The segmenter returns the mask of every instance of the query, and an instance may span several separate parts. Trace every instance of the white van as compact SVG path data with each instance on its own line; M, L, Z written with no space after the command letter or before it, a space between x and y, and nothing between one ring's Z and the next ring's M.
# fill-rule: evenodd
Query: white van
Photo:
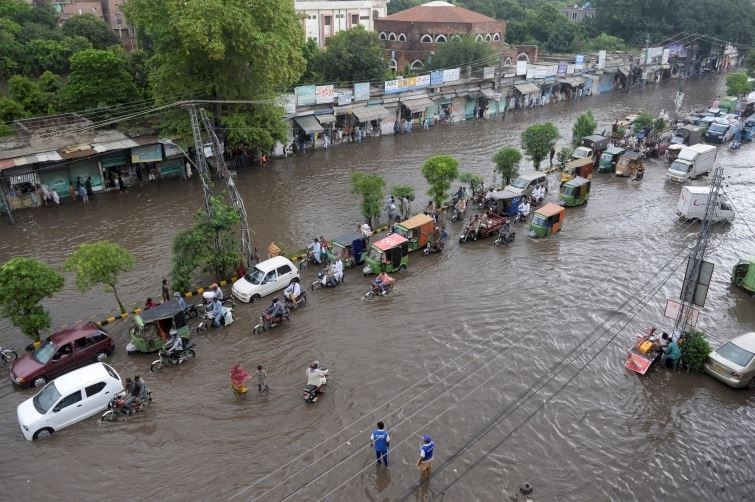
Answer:
M103 363L95 363L63 375L49 383L36 395L17 406L17 416L21 430L27 440L35 440L92 416L106 409L112 397L123 389L120 377L112 367Z
M710 187L684 186L681 191L677 206L677 213L681 219L695 219L702 220L705 215L707 203L710 192ZM727 196L720 192L714 202L715 206L710 219L715 222L722 221L732 222L735 216L735 213L732 205Z
M524 194L530 196L535 187L540 186L544 187L547 195L548 189L548 183L546 174L537 171L533 172L528 172L520 175L510 184L503 189L518 195Z
M682 149L677 158L667 170L667 179L678 182L685 182L712 171L717 155L717 148L713 145L697 144Z
M291 261L284 257L277 256L259 263L243 277L234 282L232 289L232 295L240 301L250 303L257 299L284 288L288 286L294 278L299 278L299 270Z

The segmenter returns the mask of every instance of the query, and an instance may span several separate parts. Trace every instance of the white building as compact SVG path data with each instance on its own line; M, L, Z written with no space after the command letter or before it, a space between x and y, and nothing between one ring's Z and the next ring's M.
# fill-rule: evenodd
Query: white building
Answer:
M343 30L347 30L361 24L368 31L374 31L373 20L387 16L387 5L390 0L336 0L330 1L294 0L295 10L304 16L302 21L306 37L316 40L320 47L324 47L327 38Z

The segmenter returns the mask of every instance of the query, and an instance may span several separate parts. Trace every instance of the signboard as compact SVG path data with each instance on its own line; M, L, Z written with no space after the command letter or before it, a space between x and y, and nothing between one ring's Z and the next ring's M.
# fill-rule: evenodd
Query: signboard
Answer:
M581 54L577 54L575 58L575 70L580 71L584 68L584 55Z
M557 76L559 77L563 77L566 75L567 69L567 63L562 61L558 65L557 72Z
M668 64L669 59L670 55L670 50L668 49L664 49L663 52L661 62L661 64Z
M676 320L678 318L682 303L668 298L664 312L664 316L670 319ZM687 311L687 317L686 324L692 326L696 326L699 317L700 311L693 307L689 307Z
M333 103L334 101L334 85L331 84L329 85L316 86L315 91L315 100L316 104Z
M441 85L443 82L443 71L441 70L435 70L437 71L432 71L430 75L431 77L431 85L435 86L437 85Z
M647 55L646 64L660 64L662 56L664 51L663 47L653 47L647 49Z
M347 91L348 92L341 92L337 94L337 105L341 106L348 105L352 103L352 93Z
M429 73L424 75L416 76L404 78L400 77L394 80L386 81L384 85L384 90L385 94L388 94L407 91L429 87L431 82L431 77Z
M299 106L306 106L315 104L315 94L316 90L314 85L310 85L306 86L295 87L296 104Z
M598 64L598 68L600 69L604 69L606 61L607 51L603 50L601 50L600 52L599 50Z
M363 83L355 83L353 91L353 101L364 101L369 100L370 94L370 82L365 82Z
M688 56L687 48L680 44L671 44L667 46L671 56L681 57L684 58Z
M450 82L454 81L459 80L460 76L460 71L459 67L454 69L449 69L443 70L443 81L446 82Z
M685 280L682 287L682 291L681 300L703 307L704 307L707 296L708 289L710 284L714 267L714 264L703 260L700 267L699 275L695 284L688 287L687 278L693 278L693 260L689 257L685 274Z
M535 78L538 79L544 79L547 75L546 68L538 67L539 68L535 68Z
M527 61L524 61L518 60L516 64L516 74L517 76L522 75L526 75L527 73Z
M153 162L162 161L163 158L162 153L162 144L156 144L154 145L148 145L131 148L131 162L135 164L140 163Z
M495 67L484 67L483 70L483 78L486 79L493 79L495 75Z

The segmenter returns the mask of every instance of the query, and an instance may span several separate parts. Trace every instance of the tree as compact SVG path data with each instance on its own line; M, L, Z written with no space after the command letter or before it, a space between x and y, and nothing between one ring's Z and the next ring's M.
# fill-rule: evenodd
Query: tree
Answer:
M50 328L51 318L48 311L39 304L44 298L48 298L61 289L64 283L63 277L53 268L35 258L23 257L14 257L0 267L0 316L5 317L25 334L38 342L40 337L40 331Z
M444 43L437 45L428 67L429 69L448 68L456 67L473 64L477 66L493 66L492 58L494 51L488 43L484 42L479 42L471 35L464 35L460 37L454 37Z
M341 31L335 35L326 39L326 47L318 59L320 68L325 81L332 82L343 82L347 83L365 81L383 81L386 75L388 66L383 54L383 47L376 33L367 31L360 25L352 29Z
M747 70L748 76L755 79L755 49L751 49L748 54L746 58L745 63Z
M106 22L94 15L89 13L72 16L65 21L62 26L62 32L68 36L81 36L87 39L95 49L106 49L113 45L119 45L119 40L111 28Z
M420 5L422 2L422 0L392 0L388 5L387 11L388 15Z
M132 77L127 70L125 55L120 51L108 51L93 49L88 49L75 54L70 58L71 66L71 72L68 79L60 92L61 103L66 110L73 111L94 108L104 108L114 105L138 100L139 94Z
M513 147L504 147L496 152L492 159L495 164L495 171L500 174L505 184L509 184L511 179L517 177L519 173L518 168L522 155L519 150Z
M482 185L484 180L482 176L469 172L462 172L458 178L461 182L469 185L471 193L475 193L478 187Z
M609 35L604 32L602 32L593 38L587 43L585 48L597 51L601 50L612 51L623 51L627 49L626 43L619 37Z
M727 92L730 96L741 97L746 95L753 89L748 80L747 74L742 72L738 73L730 73L727 77L726 82Z
M402 214L407 217L411 212L411 202L413 202L415 198L415 191L413 187L406 185L394 185L391 190L391 194L397 199L401 202L405 197L408 202L407 207L402 207Z
M635 131L638 131L647 127L652 127L654 120L653 116L649 113L644 111L639 113L632 125Z
M528 156L532 159L535 169L539 170L540 163L549 153L550 149L561 136L555 126L549 122L539 124L534 124L528 127L521 135L522 141L522 147Z
M127 313L116 289L119 275L132 269L135 264L135 260L128 250L116 243L112 243L104 239L93 243L83 244L65 260L65 271L76 273L76 285L80 292L84 292L99 284L105 286L105 290L113 293L121 313Z
M451 186L451 182L458 177L459 173L458 167L459 163L453 156L442 154L429 157L423 164L421 170L430 187L427 193L438 207L448 198L448 191Z
M356 194L360 194L362 197L361 211L367 222L373 226L374 220L379 217L382 207L382 203L384 196L384 192L385 182L381 176L356 171L351 174L352 192Z
M150 79L157 102L173 102L178 95L223 100L254 100L267 101L268 105L218 105L213 112L226 131L239 126L226 148L245 141L254 148L271 149L276 142L286 143L286 128L281 119L285 110L276 105L278 97L298 81L305 67L300 47L304 35L301 22L290 0L144 0L130 0L123 8L130 23L139 27L143 35L150 41L154 55L150 61ZM190 137L184 120L182 130L165 132ZM269 124L280 124L271 129ZM185 115L184 110L175 113Z
M9 94L12 99L23 106L26 112L34 116L42 115L46 113L48 107L46 98L35 83L31 82L27 77L16 75L9 79Z
M305 70L302 75L299 82L301 84L314 84L325 80L320 67L322 62L323 52L319 47L315 39L310 38L302 43L301 51L306 63Z
M592 111L588 109L587 111L579 115L574 124L572 131L573 132L572 141L574 145L579 145L582 139L587 136L593 135L597 127L597 123L593 115Z

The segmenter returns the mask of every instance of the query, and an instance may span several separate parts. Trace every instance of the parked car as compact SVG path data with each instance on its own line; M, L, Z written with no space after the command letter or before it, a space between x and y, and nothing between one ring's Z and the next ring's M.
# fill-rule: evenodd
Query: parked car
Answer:
M82 321L53 334L36 349L13 362L9 371L9 376L14 385L40 387L58 376L91 363L105 360L112 355L115 349L115 342L108 333L91 321Z
M709 354L708 358L704 364L704 371L716 379L734 388L755 387L755 332L749 332L731 340Z
M21 403L17 408L17 417L23 434L27 440L35 440L52 434L61 429L99 413L107 408L110 401L123 387L120 377L112 367L103 363L95 363L68 373L50 382L34 396Z
M259 263L243 277L234 282L232 289L232 295L240 301L252 303L255 300L288 286L294 278L299 278L299 270L291 261L284 257L277 256Z

